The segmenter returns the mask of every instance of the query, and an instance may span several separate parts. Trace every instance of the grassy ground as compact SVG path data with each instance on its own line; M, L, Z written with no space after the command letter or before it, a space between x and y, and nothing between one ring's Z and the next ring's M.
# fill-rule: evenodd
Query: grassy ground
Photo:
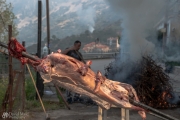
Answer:
M0 79L0 106L2 104L6 91L8 84L8 79L6 78L2 79Z
M33 82L32 81L30 77L28 75L25 79L25 92L26 96L25 105L25 111L40 111L42 112L43 110L41 104L38 99L37 101L35 98L36 94L36 93ZM59 100L59 102L53 102L47 101L43 101L44 106L46 110L56 110L61 108L65 108L65 105L64 105L60 96L58 96ZM6 92L6 90L8 86L8 78L2 78L4 79L0 79L0 105L2 105L3 100ZM19 92L20 91L18 91L16 96L13 108L13 111L18 111L20 110L20 106L22 103L22 98ZM33 74L34 79L36 78L36 74L34 71ZM1 109L1 106L0 107Z
M41 104L38 100L33 100L29 101L26 101L26 110L29 111L38 111L36 112L40 111L39 112L42 111L43 111ZM61 104L57 102L43 101L44 106L46 110L57 110L63 108L65 108L64 104Z
M26 90L26 110L35 111L41 111L43 110L41 105L40 101L35 99L36 93L33 83L30 77L26 79L26 88L25 86ZM44 106L46 110L56 110L62 108L64 108L65 107L63 103L61 98L58 95L59 99L59 102L53 102L47 101L43 101ZM33 73L33 77L36 78L35 73Z

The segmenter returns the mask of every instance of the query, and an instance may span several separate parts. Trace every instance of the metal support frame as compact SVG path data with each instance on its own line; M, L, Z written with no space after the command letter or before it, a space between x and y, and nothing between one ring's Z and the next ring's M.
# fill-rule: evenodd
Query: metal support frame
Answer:
M107 120L107 110L102 109L99 105L98 107L98 120ZM121 107L121 111L120 120L129 120L129 110L122 108Z
M129 120L129 110L122 108L121 109L121 120Z
M13 107L15 100L15 99L17 96L17 91L21 88L23 88L19 91L21 91L20 95L22 98L21 106L19 107L21 107L21 111L24 112L25 104L25 82L24 67L23 68L21 71L13 70L12 63L12 58L9 53L9 81L8 87L6 91L5 96L2 103L2 111L0 113L2 118L2 114L3 116L4 112L8 112L8 113L12 112ZM9 40L12 36L12 27L13 26L9 25ZM23 46L25 46L25 42L24 41L22 42ZM6 118L6 120L10 120L13 118ZM17 75L17 80L15 80L15 79ZM8 53L5 53L6 56Z

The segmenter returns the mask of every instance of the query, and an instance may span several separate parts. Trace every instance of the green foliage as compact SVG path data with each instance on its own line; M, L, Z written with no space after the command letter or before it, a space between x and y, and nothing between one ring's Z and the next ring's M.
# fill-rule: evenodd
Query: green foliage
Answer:
M36 95L36 91L33 83L31 79L31 77L27 77L29 78L26 78L25 86L26 100L34 100ZM34 74L33 76L35 76ZM35 77L34 78L35 80Z
M40 100L29 100L31 101L26 101L26 109L32 111L43 111L41 104L39 101ZM43 101L44 106L46 110L56 110L62 108L66 107L62 104L57 103L57 102Z
M166 65L175 66L180 66L180 62L170 61L169 62L165 62Z
M75 40L80 40L82 43L82 47L86 44L91 43L89 42L94 42L98 37L100 41L100 43L107 43L107 38L112 37L117 37L117 31L116 29L108 28L108 29L97 31L93 31L95 32L91 33L87 30L83 33L79 35L73 35L65 38L60 41L52 41L52 44L54 44L54 47L50 49L52 49L52 51L54 51L59 48L62 49L66 49L68 47L72 46ZM120 39L120 36L119 37Z
M65 49L68 47L72 46L75 40L80 40L82 43L82 47L86 44L91 43L89 42L94 42L98 37L100 41L100 42L104 44L106 44L109 37L117 37L119 35L120 38L121 36L116 32L122 31L121 30L121 26L120 28L121 21L118 21L111 24L112 25L103 24L103 29L102 27L100 28L97 27L92 33L88 30L84 30L84 32L80 34L76 35L74 34L61 39L54 35L51 36L52 41L50 41L50 47L51 51L56 51L58 49L64 50ZM28 46L27 51L34 53L35 53L35 51L36 45L33 45L29 47ZM42 43L43 46L47 41L47 38L44 38L44 41ZM78 28L75 30L78 31Z
M56 40L57 39L55 35L52 35L52 40Z
M18 32L17 29L16 25L15 27L14 19L16 19L16 17L12 11L12 5L7 3L6 4L6 0L0 0L0 9L1 7L0 12L0 41L3 41L4 42L8 40L8 25L12 25L13 32L12 34L13 36L17 36Z
M0 69L1 67L0 72L0 74L3 74L7 72L8 70L8 66L7 68L8 64L8 56L1 53L0 54L0 63L4 63L2 64L0 64ZM6 65L6 63L7 63L7 64Z
M0 79L0 105L1 105L5 95L8 84L8 78L6 78L2 79L4 78Z
M59 100L59 103L62 104L64 103L62 98L59 94L58 90L56 90L57 96ZM60 90L64 92L66 90L63 88L59 88Z
M35 98L36 92L33 84L31 80L26 80L26 88L25 86L26 90L25 89L26 93L26 99L29 100L34 100Z

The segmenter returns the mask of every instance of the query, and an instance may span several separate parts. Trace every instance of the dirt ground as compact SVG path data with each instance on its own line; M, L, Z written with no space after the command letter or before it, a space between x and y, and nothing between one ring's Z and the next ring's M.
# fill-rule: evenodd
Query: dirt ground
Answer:
M98 118L98 106L88 106L78 103L72 103L74 104L70 104L71 110L65 109L67 108L57 110L47 111L51 120L97 120ZM111 108L111 109L107 111L107 120L120 120L120 115L121 117L120 111L121 113L120 108ZM28 118L25 119L27 120L45 120L45 114L42 112L29 112L29 114ZM167 114L179 119L180 120L180 108L172 108L174 109L159 110ZM179 97L180 95L180 80L178 76L173 74L170 75L170 76L177 79L172 81L174 89L174 90ZM141 118L137 112L138 111L134 111L130 110L130 120L141 120ZM147 114L147 119L145 120L160 120L162 119L153 116L149 114Z
M96 106L86 106L81 104L75 103L70 105L71 109L71 110L66 109L62 109L50 111L48 111L49 116L51 120L97 120L98 118L98 107ZM120 120L120 108L111 108L111 109L107 111L107 120ZM25 120L45 120L45 114L42 112L39 113L35 112L30 112L28 118ZM180 108L175 108L177 109L161 110L161 111L167 114L177 118L180 118ZM130 111L130 120L141 120L141 118L137 112L135 111ZM147 114L147 120L160 120L162 119L153 116L149 114Z

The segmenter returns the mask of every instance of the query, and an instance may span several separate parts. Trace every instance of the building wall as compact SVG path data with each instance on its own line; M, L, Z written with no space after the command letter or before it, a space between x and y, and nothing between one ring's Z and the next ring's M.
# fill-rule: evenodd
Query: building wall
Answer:
M155 25L158 31L159 30L163 30L165 27L166 29L165 32L166 30L165 35L166 35L164 40L165 40L166 45L170 43L171 42L179 42L180 40L180 1L174 0L172 0L168 6L167 11L165 12L168 12L164 14L164 18L163 18L159 21L158 26ZM167 28L165 25L166 22L167 26Z

